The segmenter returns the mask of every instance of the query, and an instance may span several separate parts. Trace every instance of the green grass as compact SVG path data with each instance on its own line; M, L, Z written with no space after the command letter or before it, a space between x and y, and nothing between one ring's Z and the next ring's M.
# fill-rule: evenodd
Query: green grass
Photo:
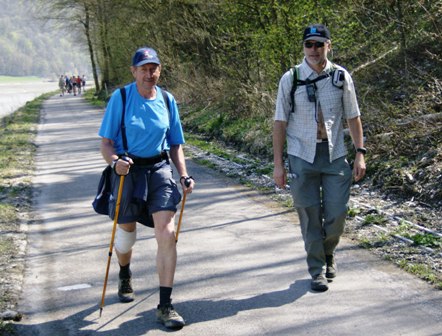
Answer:
M2 202L1 204L0 202L0 232L6 230L8 230L8 223L13 223L18 221L18 215L14 205L10 204L7 204ZM0 242L0 251L2 251L2 246Z
M413 241L415 245L420 246L424 246L432 248L438 248L442 247L442 240L441 238L430 233L421 233L412 231L412 226L405 222L401 222L397 229L394 232L398 234Z
M201 165L212 169L216 169L217 167L216 165L209 160L205 159L201 159L196 158L192 159L197 163Z
M410 239L417 245L424 246L432 248L437 248L442 246L442 241L440 238L433 235L429 233L414 233L416 234L411 234L405 235L405 237Z
M15 83L38 82L42 81L42 78L37 77L33 76L25 77L4 76L0 76L0 83Z
M361 210L359 208L355 208L353 207L348 209L348 214L346 215L350 218L353 218L360 214Z
M34 168L33 161L36 148L33 142L36 136L41 106L46 99L54 93L48 93L38 97L13 113L1 119L0 136L0 248L0 278L8 284L8 274L7 269L12 260L18 256L18 247L11 236L8 236L4 233L19 232L20 228L20 220L18 214L28 211L31 205L32 195L32 175ZM0 289L0 311L15 304L3 285ZM14 335L12 324L0 322L0 335ZM1 81L6 77L0 77Z
M8 323L0 320L0 335L3 336L14 336L18 334L14 331L13 323Z
M0 238L0 254L3 255L14 248L14 243L11 237L7 237L5 236Z
M403 259L398 262L399 266L403 269L410 273L415 275L435 285L435 287L442 290L442 281L440 281L431 269L431 268L426 265L420 264L416 264L408 261L408 260Z
M366 215L362 223L362 225L366 225L375 224L380 225L384 224L387 220L383 215L379 214L369 214L367 215Z
M17 189L11 186L18 186L14 178L21 176L32 171L32 157L36 147L31 143L36 134L40 108L43 101L52 95L46 94L39 97L33 101L28 103L14 113L2 119L2 128L0 131L0 185L3 193L5 188L12 192Z
M199 136L192 134L186 134L186 143L190 144L199 148L199 149L227 159L231 157L224 151L226 150L221 149L219 145L218 147L213 141L208 141Z
M107 103L95 95L95 89L93 88L88 88L84 94L83 92L83 98L85 98L91 105L103 108L104 109Z

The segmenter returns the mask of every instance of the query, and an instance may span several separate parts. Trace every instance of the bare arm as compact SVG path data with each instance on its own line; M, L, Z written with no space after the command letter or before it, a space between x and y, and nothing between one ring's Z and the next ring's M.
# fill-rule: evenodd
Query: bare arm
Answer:
M119 158L115 152L114 145L112 140L107 138L102 138L100 147L101 153L103 157L107 164L111 165L113 161ZM115 166L115 170L117 174L122 175L127 175L129 171L130 166L134 162L129 158L126 159L129 161L122 160L118 160Z
M276 185L280 188L285 189L286 181L286 173L283 160L283 152L284 146L286 139L286 132L287 122L275 120L273 130L273 142L274 164L274 180Z
M180 177L183 176L188 176L183 149L181 145L172 145L170 149L170 156L177 170ZM184 179L180 179L180 182L185 193L191 193L194 187L195 183L193 179L190 179L190 184L187 188L184 183Z
M355 148L364 147L363 139L363 135L362 124L359 116L355 118L349 119L347 120L349 127L351 137ZM356 182L361 179L365 176L366 168L365 159L362 153L357 152L355 158L353 173Z

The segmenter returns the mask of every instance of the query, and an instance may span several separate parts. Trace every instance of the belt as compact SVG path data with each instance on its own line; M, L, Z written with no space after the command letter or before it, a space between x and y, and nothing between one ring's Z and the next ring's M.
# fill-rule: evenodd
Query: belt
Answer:
M164 151L160 154L156 156L145 158L135 157L131 157L135 165L143 165L141 166L148 165L153 165L160 162L164 160L168 160L170 158L169 157L166 151Z
M326 138L324 139L316 139L316 143L323 143L328 142L328 139Z

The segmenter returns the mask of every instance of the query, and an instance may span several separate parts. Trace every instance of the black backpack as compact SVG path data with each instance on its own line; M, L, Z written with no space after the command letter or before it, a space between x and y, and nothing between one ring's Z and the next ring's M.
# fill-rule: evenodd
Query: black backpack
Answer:
M299 80L299 65L292 67L290 71L293 77L292 85L290 93L291 105L291 112L294 113L295 102L294 101L294 95L296 90L298 86L306 85L310 87L315 87L314 83L323 79L330 77L332 77L332 84L336 87L341 88L342 90L345 78L344 70L338 69L336 65L332 63L332 71L326 74L319 76L312 80Z

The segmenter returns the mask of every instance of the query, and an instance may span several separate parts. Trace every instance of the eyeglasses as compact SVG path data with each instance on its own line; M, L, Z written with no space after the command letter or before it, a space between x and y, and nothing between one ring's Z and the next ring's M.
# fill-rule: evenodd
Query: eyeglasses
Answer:
M308 41L304 43L304 47L309 49L313 47L314 45L316 48L320 48L324 47L325 43L323 42L318 42L320 41L312 42Z

